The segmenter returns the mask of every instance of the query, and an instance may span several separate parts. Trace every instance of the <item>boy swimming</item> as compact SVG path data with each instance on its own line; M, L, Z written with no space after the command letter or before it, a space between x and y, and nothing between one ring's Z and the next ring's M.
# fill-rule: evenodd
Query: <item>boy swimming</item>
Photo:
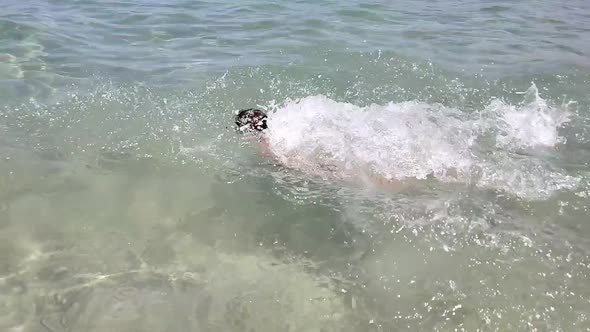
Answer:
M246 133L261 134L268 128L267 121L268 117L266 113L261 110L253 108L239 110L235 117L235 123L239 132ZM398 190L406 188L407 184L394 179L386 179L382 177L378 177L372 176L361 170L360 169L355 178L366 184L392 189ZM316 171L312 173L320 173L324 175L329 174L335 175L338 171L338 167L330 164L322 163L318 161ZM278 160L277 156L273 153L265 136L259 136L263 156Z

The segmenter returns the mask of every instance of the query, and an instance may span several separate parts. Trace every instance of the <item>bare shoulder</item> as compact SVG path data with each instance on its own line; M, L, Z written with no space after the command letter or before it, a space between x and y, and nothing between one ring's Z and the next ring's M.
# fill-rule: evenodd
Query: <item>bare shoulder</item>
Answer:
M276 157L275 155L272 151L270 147L270 145L267 138L263 136L262 136L260 140L260 147L262 155L266 158L272 159L276 159Z

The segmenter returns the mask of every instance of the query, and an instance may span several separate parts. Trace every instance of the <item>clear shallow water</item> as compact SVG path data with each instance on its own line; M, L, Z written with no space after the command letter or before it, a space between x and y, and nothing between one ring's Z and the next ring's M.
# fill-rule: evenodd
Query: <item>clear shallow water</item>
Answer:
M52 1L34 6L13 1L3 6L0 28L0 328L10 331L220 331L372 331L424 330L455 331L582 331L590 329L588 176L590 157L588 140L589 80L587 36L590 17L587 2L552 3L547 1L501 2L290 2L174 2L164 5L149 1L126 2ZM265 139L283 166L262 157L256 144L235 133L231 127L234 110L259 105L272 113ZM374 174L401 181L403 188L387 188L369 181Z

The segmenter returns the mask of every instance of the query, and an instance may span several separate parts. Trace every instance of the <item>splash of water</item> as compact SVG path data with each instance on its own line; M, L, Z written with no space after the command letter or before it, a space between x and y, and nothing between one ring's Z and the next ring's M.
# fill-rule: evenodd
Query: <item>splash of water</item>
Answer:
M565 143L565 139L558 133L560 129L569 122L571 114L567 111L567 104L562 107L551 107L539 94L538 87L533 83L527 91L520 93L524 95L524 101L518 105L507 104L499 100L492 101L482 113L482 119L474 124L481 126L485 126L487 130L494 132L497 147L507 149L515 149L543 147L553 147L559 144Z
M269 129L266 133L270 148L280 161L288 166L320 174L326 170L343 178L368 174L391 180L422 179L433 177L443 182L471 183L481 187L501 190L528 199L544 198L558 191L575 188L579 180L554 169L546 160L518 153L543 148L553 148L565 141L558 131L569 121L568 112L562 108L549 106L539 95L534 83L526 93L524 101L518 105L512 105L498 100L493 101L481 112L469 113L442 105L411 101L381 105L375 104L363 107L333 100L320 94L289 102L269 115Z

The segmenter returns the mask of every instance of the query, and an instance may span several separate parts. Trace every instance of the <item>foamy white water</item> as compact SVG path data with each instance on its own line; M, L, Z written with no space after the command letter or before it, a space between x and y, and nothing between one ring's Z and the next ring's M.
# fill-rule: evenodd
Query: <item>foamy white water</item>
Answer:
M482 110L470 113L436 104L417 102L391 102L385 105L358 106L348 103L338 102L324 96L312 96L289 102L271 114L266 135L272 151L287 166L322 174L326 169L342 177L358 177L365 173L391 180L425 179L432 176L442 182L457 182L506 191L511 194L531 199L544 198L560 190L571 190L577 185L579 180L553 168L550 164L531 156L524 156L515 152L530 151L540 148L554 148L565 140L558 132L568 119L568 110L558 106L549 106L539 95L536 86L532 85L526 93L525 101L518 105L512 105L496 100Z

